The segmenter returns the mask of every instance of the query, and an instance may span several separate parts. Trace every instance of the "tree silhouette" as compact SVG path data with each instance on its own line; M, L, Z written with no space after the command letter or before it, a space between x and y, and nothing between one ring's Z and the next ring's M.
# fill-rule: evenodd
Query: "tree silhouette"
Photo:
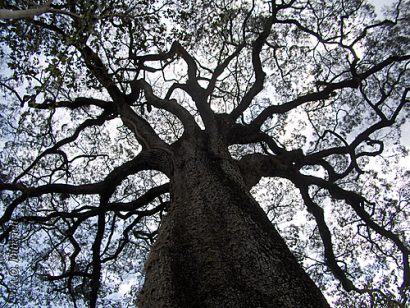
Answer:
M368 2L358 0L218 1L95 1L77 0L38 2L7 0L0 11L2 71L0 82L2 143L0 184L2 241L1 284L4 303L48 305L111 305L132 301L142 307L325 307L329 305L311 278L336 306L405 307L410 286L408 214L409 208L408 171L401 170L397 162L407 152L400 142L401 130L409 111L409 2L397 1L379 21ZM11 271L17 262L18 276Z

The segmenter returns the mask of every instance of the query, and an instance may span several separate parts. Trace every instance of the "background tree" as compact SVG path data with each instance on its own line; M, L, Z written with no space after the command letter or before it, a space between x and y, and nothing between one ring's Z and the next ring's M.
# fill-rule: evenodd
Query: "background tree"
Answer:
M377 20L369 3L357 0L332 1L308 0L234 2L216 1L67 1L42 2L6 1L0 12L3 68L0 83L3 95L0 107L2 137L1 172L1 236L6 254L17 237L20 268L17 299L7 253L2 261L1 281L3 301L57 306L70 301L76 305L104 305L135 300L140 289L142 265L145 261L145 283L138 297L140 307L219 307L328 306L324 299L305 271L325 290L328 300L339 306L406 306L410 284L408 215L409 211L408 171L399 169L397 163L406 151L400 144L400 128L408 116L409 69L409 2L397 1L382 20ZM262 203L265 213L255 201L249 191Z

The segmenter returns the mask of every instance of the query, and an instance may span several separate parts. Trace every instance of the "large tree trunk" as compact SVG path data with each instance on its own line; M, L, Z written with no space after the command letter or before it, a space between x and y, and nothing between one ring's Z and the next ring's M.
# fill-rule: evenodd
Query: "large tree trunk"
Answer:
M249 308L256 307L329 307L319 290L297 262L281 237L271 224L264 212L246 189L244 182L234 162L227 159L217 158L208 152L195 149L183 148L175 155L174 172L171 182L171 207L161 226L158 238L147 259L145 284L139 298L138 308L181 307Z

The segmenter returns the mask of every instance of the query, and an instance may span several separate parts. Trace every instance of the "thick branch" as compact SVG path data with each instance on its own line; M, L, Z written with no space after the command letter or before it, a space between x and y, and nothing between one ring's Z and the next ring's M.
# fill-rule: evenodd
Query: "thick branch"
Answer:
M36 16L41 15L50 11L51 7L52 0L48 0L46 3L37 7L23 10L18 10L0 9L0 19L21 19L32 18Z
M403 275L403 287L410 286L410 271L409 262L410 250L400 239L397 235L376 223L363 207L364 203L367 202L365 198L353 192L344 190L335 184L317 177L302 175L294 168L292 162L289 163L284 159L285 155L273 156L256 153L244 156L238 163L243 177L246 184L249 189L253 186L264 176L269 177L273 177L277 176L290 179L301 191L302 196L310 212L315 216L324 245L325 251L326 261L329 267L335 275L342 283L346 290L357 290L338 265L334 255L331 240L330 233L325 223L322 209L312 201L307 192L308 185L315 185L327 190L333 198L343 200L350 205L359 217L372 229L381 236L391 240L402 253L404 270Z
M237 144L242 144L257 143L264 142L274 154L281 154L286 153L286 150L278 145L268 134L262 132L254 127L248 125L244 125L236 123L226 132L227 136L227 141L228 145Z
M134 211L138 209L143 207L151 202L156 198L168 192L169 192L169 183L167 183L150 189L144 194L133 201L124 203L122 202L118 202L108 203L107 210L118 212L127 212ZM143 214L138 212L134 213Z
M0 225L3 225L10 220L14 211L18 206L29 198L41 196L45 194L51 194L55 193L77 195L81 195L104 194L111 195L119 184L128 176L143 170L159 170L169 175L171 171L170 159L167 152L159 150L147 150L142 152L133 159L116 168L108 174L104 180L96 183L79 185L63 184L51 184L35 187L28 187L21 183L0 183L0 190L22 191L22 195L9 204L0 220Z
M123 93L122 93L108 73L107 69L98 55L89 47L85 45L79 48L86 64L89 69L99 81L107 90L116 105L116 110L123 122L134 134L143 147L147 149L150 148L159 148L166 149L167 147L166 143L161 140L147 121L135 113L128 103L130 99Z
M303 199L308 211L313 215L316 221L319 231L324 247L325 262L334 275L342 284L343 288L347 291L358 290L354 285L350 279L348 279L344 271L340 267L337 262L333 249L332 239L330 231L326 223L324 216L324 212L322 208L314 202L309 195L307 186L305 186L301 183L302 184L298 187L301 193Z
M101 207L95 207L85 206L69 212L64 212L54 211L49 214L44 216L30 215L20 218L17 220L42 223L47 222L51 222L59 218L78 218L82 220L98 215L101 211L108 212L115 212L120 217L125 219L132 215L145 216L149 214L149 212L145 210L138 210L146 206L160 196L168 192L169 192L169 183L164 184L150 189L145 193L133 201L127 202L117 202L107 203L103 210ZM120 212L125 212L125 215L121 215Z
M298 107L299 106L308 102L317 101L327 99L331 96L332 92L339 89L348 88L357 88L361 82L357 79L350 79L336 83L328 84L323 90L313 93L306 94L299 97L293 100L280 105L273 105L266 108L251 122L251 125L257 127L261 127L264 122L275 114L282 114L287 112Z
M208 86L206 90L207 96L211 95L211 94L215 88L216 83L218 78L224 71L232 60L239 55L239 54L245 46L245 44L240 44L231 55L230 55L221 63L216 67L208 84Z
M299 106L308 102L317 101L329 98L334 91L346 88L358 88L361 82L370 76L380 71L395 62L406 61L410 60L410 55L403 56L391 56L362 73L358 74L353 78L334 83L327 84L324 89L316 92L303 95L293 100L280 105L274 105L266 108L252 121L251 126L260 127L267 119L275 114L282 114L298 107Z
M287 170L288 166L283 163L278 156L271 156L265 155L258 153L244 155L238 162L241 173L246 185L249 189L256 185L262 177L269 177L282 176Z
M323 166L329 173L329 179L332 181L343 178L354 168L359 172L360 171L356 161L358 157L367 156L375 156L381 154L384 148L383 142L378 140L373 140L369 137L374 133L384 128L392 126L395 122L398 115L408 101L407 96L410 90L410 88L408 88L403 91L400 102L389 119L385 117L378 122L370 126L362 132L358 134L354 140L351 143L344 146L330 148L314 153L309 154L301 158L301 163L307 165L313 165L315 164ZM351 162L343 173L337 174L334 170L323 158L337 154L342 155L349 154ZM370 145L377 145L380 147L376 150L371 152L364 151L357 153L356 148L364 142Z
M68 11L57 9L52 7L52 0L48 0L46 3L33 8L18 10L0 9L0 19L11 19L15 20L20 19L31 19L37 16L39 16L47 13L51 13L61 15L66 15L71 17L77 20L81 19L81 16Z
M97 304L98 294L100 287L101 271L102 267L101 262L101 248L102 242L104 238L105 228L105 213L104 209L106 206L110 195L105 194L101 196L100 206L101 210L98 215L97 224L97 230L94 241L92 245L92 267L91 282L90 303L90 307L95 308Z
M98 99L85 97L79 97L71 101L55 101L48 98L44 103L38 104L32 104L34 103L29 104L29 107L37 109L43 109L48 110L52 108L62 108L75 109L83 107L92 106L96 106L101 108L105 110L113 110L113 102L106 101Z
M140 87L144 92L145 96L147 100L147 104L149 104L157 108L166 110L176 116L182 123L186 131L191 133L198 130L199 128L191 114L184 108L180 105L173 99L162 99L155 95L150 84L148 84L144 79L140 79L135 82L136 86Z
M167 151L168 145L157 135L155 131L147 121L136 113L124 100L121 103L117 105L117 111L121 119L126 127L130 129L138 141L142 146L145 149L155 148L160 149Z
M15 178L14 183L16 183L23 177L28 174L28 173L41 159L47 155L56 153L59 148L76 140L82 131L87 128L96 125L100 126L104 124L111 116L110 112L103 112L100 116L95 119L88 119L79 125L75 131L71 136L61 140L55 144L55 145L41 153L20 175Z
M364 197L359 195L354 192L344 190L335 184L313 176L297 175L298 176L292 175L288 178L296 183L303 183L303 185L316 185L326 189L331 195L335 199L343 200L352 207L352 208L361 219L373 230L380 235L392 241L401 252L402 254L404 270L403 275L403 287L410 286L410 267L409 262L410 250L400 239L397 235L381 226L374 221L369 213L364 208L364 204L368 202Z
M232 111L230 115L234 122L248 107L257 94L261 92L263 88L263 84L265 79L266 74L263 70L260 55L262 48L265 43L268 36L269 36L270 32L274 20L273 16L265 22L263 31L259 35L252 45L252 63L255 75L255 81L252 86L249 90L244 96L238 106Z
M192 98L200 114L205 126L212 131L216 128L216 123L214 118L214 114L207 102L207 91L198 84L198 68L196 61L180 43L175 40L170 49L167 53L152 54L148 55L135 57L135 59L139 64L148 61L164 61L176 55L180 55L187 65L188 69L187 73L188 77L186 85L179 85L179 88L184 89Z
M106 67L101 59L89 46L85 45L80 45L76 47L80 52L85 63L87 67L91 72L108 92L113 100L116 101L122 98L122 94L120 90L116 85L114 81L110 76Z

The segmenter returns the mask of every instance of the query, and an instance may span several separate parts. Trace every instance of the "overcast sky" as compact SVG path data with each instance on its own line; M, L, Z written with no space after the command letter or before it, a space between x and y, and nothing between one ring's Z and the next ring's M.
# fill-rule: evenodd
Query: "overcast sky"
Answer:
M371 3L376 7L376 11L377 13L381 13L381 9L385 6L390 4L394 2L393 0L367 0Z

